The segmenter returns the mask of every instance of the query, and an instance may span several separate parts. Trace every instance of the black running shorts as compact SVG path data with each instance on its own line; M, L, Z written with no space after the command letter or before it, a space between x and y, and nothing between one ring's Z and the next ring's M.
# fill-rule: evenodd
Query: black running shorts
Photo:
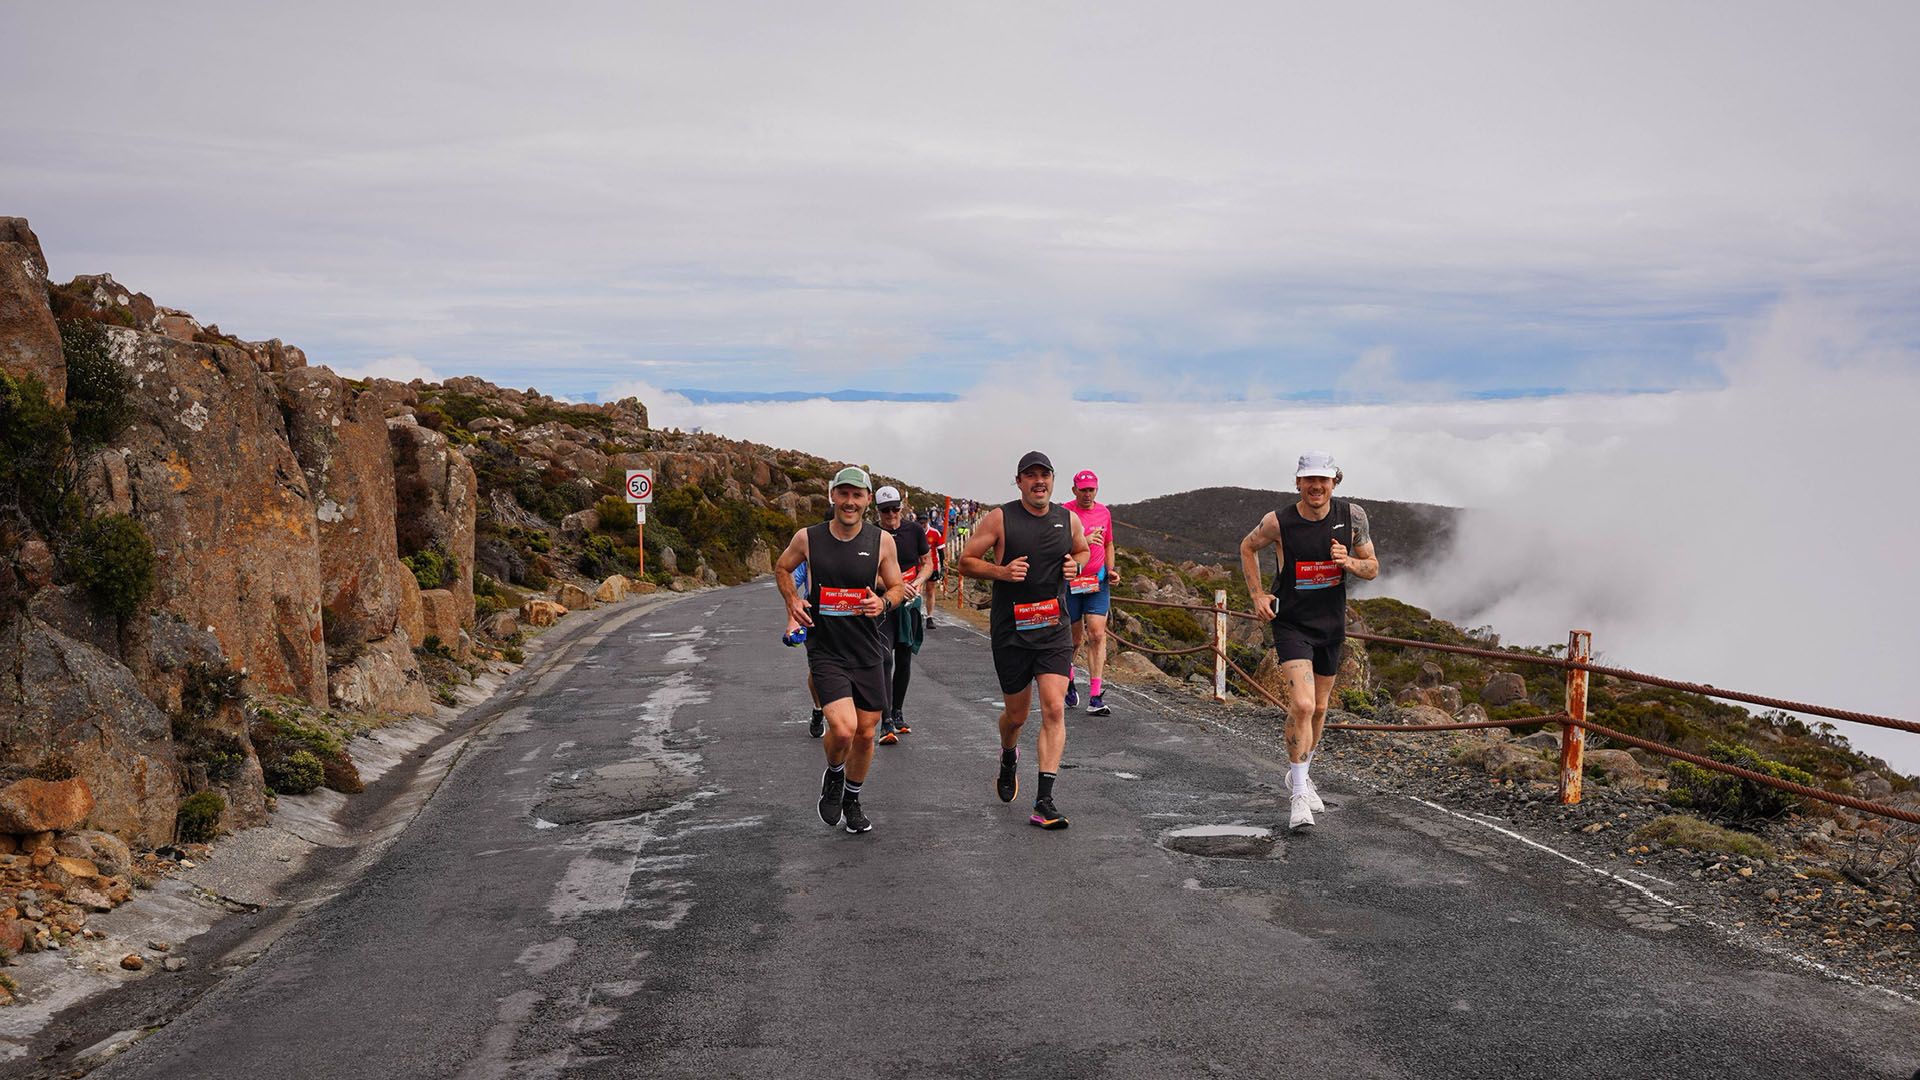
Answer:
M1074 649L1070 643L1060 648L1045 650L997 646L991 649L997 676L1004 694L1018 693L1030 686L1037 675L1050 674L1069 677Z
M835 657L809 655L809 669L820 704L824 706L838 700L851 697L857 711L880 712L885 710L890 689L882 666L877 664L865 667L851 667Z
M1314 674L1324 677L1337 676L1342 661L1344 639L1329 645L1314 645L1298 628L1276 621L1271 624L1277 659L1280 663L1297 660L1311 660Z

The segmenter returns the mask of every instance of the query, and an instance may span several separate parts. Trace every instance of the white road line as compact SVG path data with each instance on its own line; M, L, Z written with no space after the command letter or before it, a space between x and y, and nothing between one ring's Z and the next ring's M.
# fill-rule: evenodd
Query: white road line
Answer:
M1410 800L1458 819L1469 822L1499 833L1526 845L1555 856L1593 873L1607 878L1636 891L1668 907L1681 907L1678 903L1664 897L1641 885L1554 848L1531 839L1517 832L1467 814L1460 813L1433 802L1413 796L1405 796Z

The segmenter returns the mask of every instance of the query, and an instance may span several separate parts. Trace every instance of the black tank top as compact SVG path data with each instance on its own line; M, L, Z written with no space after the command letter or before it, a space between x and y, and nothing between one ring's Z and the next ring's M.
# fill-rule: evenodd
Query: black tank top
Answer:
M1072 647L1071 632L1066 615L1067 584L1062 560L1072 551L1070 512L1062 505L1052 504L1045 515L1034 516L1019 499L1001 506L1005 540L997 560L1003 566L1022 556L1027 556L1027 576L1023 582L993 581L990 628L994 646L1049 650Z
M1275 512L1281 533L1282 562L1273 580L1271 594L1278 600L1275 627L1284 624L1301 632L1312 643L1328 646L1344 641L1346 592L1343 569L1331 561L1331 544L1336 538L1351 548L1351 510L1347 500L1332 500L1327 517L1313 522L1302 517L1295 502Z
M895 541L898 562L904 580L912 581L924 590L928 584L915 575L920 561L929 549L929 542L924 527L916 522L903 522L901 526L890 533ZM896 638L904 609L897 608L881 619L885 635L890 642Z
M810 654L836 658L849 667L870 667L883 663L884 650L881 621L853 608L871 592L877 577L882 533L878 526L867 522L853 540L842 541L832 534L830 522L808 528L809 612L814 621L805 642Z

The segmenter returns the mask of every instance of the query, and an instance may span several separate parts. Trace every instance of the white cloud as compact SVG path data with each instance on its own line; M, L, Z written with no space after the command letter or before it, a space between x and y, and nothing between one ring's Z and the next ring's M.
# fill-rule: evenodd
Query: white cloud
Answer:
M332 366L336 374L345 379L389 379L400 382L409 382L417 378L428 382L438 382L442 379L435 371L412 356L392 356L380 358L356 365Z

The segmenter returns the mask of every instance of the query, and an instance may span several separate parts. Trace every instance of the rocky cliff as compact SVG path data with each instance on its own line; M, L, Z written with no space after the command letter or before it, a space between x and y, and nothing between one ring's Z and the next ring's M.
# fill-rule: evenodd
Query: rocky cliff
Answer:
M580 405L467 377L436 384L345 380L282 341L246 342L100 274L51 283L39 241L24 219L0 217L0 787L25 778L83 782L94 798L85 824L142 848L175 840L184 798L204 790L219 795L218 829L240 828L264 816L280 738L260 727L269 708L391 716L431 710L436 685L489 658L512 657L522 626L637 589L685 589L762 574L795 525L823 517L834 462L703 434L651 430L642 402ZM631 510L618 495L626 468L654 468L658 495L645 534L645 574Z

